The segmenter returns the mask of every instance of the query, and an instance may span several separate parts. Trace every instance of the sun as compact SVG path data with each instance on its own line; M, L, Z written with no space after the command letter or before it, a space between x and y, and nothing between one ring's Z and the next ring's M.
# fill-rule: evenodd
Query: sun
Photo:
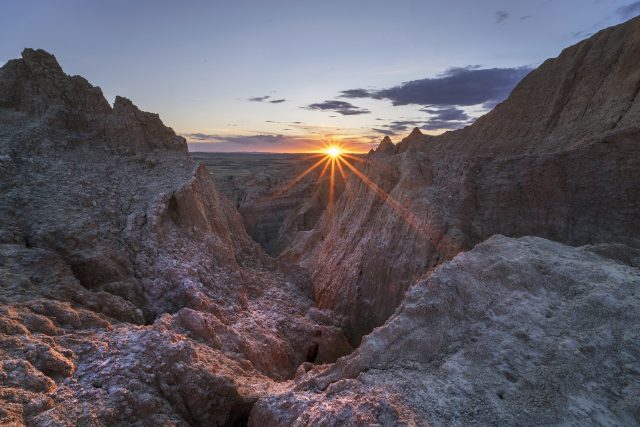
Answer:
M326 148L325 153L328 156L332 158L337 158L341 156L343 152L341 148L337 146L331 146Z

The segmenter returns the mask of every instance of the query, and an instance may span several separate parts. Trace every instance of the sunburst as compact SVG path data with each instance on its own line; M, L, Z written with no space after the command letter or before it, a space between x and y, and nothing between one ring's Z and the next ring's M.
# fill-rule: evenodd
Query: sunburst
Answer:
M305 159L319 158L313 164L290 181L284 184L273 196L280 196L289 191L313 171L319 168L320 172L315 180L315 185L319 185L329 173L329 194L326 211L329 221L333 217L336 182L336 178L341 178L346 185L349 172L381 198L385 204L395 211L398 216L408 225L431 239L430 227L421 219L391 196L356 167L356 161L362 165L372 164L372 160L363 158L349 153L341 146L335 143L329 143Z
M334 159L341 156L343 153L343 151L341 147L336 145L333 145L326 148L325 153L327 156Z

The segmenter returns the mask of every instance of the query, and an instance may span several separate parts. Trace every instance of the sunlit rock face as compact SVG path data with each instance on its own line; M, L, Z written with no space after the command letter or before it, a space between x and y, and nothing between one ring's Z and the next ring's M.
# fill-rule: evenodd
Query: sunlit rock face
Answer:
M512 236L535 235L574 245L603 242L623 242L633 245L640 244L640 131L640 17L621 25L605 30L587 40L567 49L557 58L548 60L519 84L507 100L469 127L437 137L422 135L416 130L393 149L386 141L358 167L389 195L381 197L362 181L352 175L330 221L327 215L311 233L299 234L284 255L308 268L313 278L316 300L320 307L336 309L353 344L387 319L399 305L405 293L418 277L431 268L497 233Z
M282 268L247 236L237 210L218 192L207 170L190 159L184 142L154 114L142 112L127 99L118 97L111 108L98 89L82 78L65 75L53 56L41 50L25 49L21 59L11 60L0 72L0 424L74 424L111 425L135 422L156 425L222 425L245 421L253 402L277 381L292 377L301 363L331 361L352 350L330 313L312 307L309 276L297 267Z
M640 252L621 244L605 244L575 248L537 237L509 238L498 235L459 255L419 280L408 292L402 304L388 321L363 339L359 349L330 366L316 367L299 376L289 386L259 400L252 411L250 426L328 425L531 425L633 425L638 421L640 403L638 360L640 341Z

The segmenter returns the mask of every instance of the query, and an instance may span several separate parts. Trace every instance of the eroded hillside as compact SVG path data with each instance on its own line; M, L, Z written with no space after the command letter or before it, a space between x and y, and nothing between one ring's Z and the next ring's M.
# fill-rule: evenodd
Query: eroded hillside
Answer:
M130 101L119 96L112 107L83 77L65 75L53 55L30 48L0 69L0 422L9 425L320 425L583 424L626 425L639 422L640 362L640 252L640 66L640 17L568 49L527 76L504 103L469 128L432 138L415 131L396 146L388 139L356 166L367 180L351 173L328 216L321 186L315 202L279 200L291 221L278 224L284 254L274 259L248 236L236 206L219 192L206 167L191 160L184 142L154 114L142 112ZM258 216L263 202L243 207Z
M358 168L386 193L381 197L360 179L351 179L331 218L324 216L312 233L300 233L285 256L307 267L313 277L316 300L320 307L333 309L343 317L343 324L352 343L357 345L361 337L383 323L398 307L405 292L417 278L433 267L495 234L514 236L534 235L573 245L609 242L623 242L636 246L640 243L640 198L637 191L640 178L640 69L636 60L640 55L640 19L636 18L622 25L605 30L587 40L567 49L557 58L548 60L519 84L508 99L471 126L436 137L422 135L418 129L392 148L387 141Z
M313 309L308 275L294 267L281 268L247 236L236 209L217 191L208 172L189 158L184 141L162 124L157 115L141 112L128 100L118 97L113 107L84 78L65 76L54 57L45 52L26 49L20 59L11 61L0 70L1 163L0 200L1 241L0 278L3 395L2 419L6 422L43 424L73 419L81 423L115 424L149 417L157 423L227 424L246 418L252 402L276 381L291 377L301 363L331 361L351 349L329 313Z

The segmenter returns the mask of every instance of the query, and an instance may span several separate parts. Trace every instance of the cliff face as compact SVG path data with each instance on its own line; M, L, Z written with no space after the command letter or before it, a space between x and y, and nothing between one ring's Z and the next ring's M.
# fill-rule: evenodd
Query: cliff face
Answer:
M522 81L507 100L469 127L437 137L422 135L415 131L396 146L393 155L370 154L366 165L356 165L387 194L380 195L352 175L331 221L325 217L312 232L299 235L284 256L306 265L312 274L317 303L322 307L335 309L341 315L351 341L357 343L360 337L385 321L400 303L405 292L417 277L441 262L497 233L513 236L532 234L575 245L619 240L636 246L640 241L640 196L636 189L640 183L640 68L636 65L640 52L640 19L636 18L622 25L605 30L549 60Z
M406 145L434 154L456 156L461 154L481 156L488 154L513 155L550 152L569 149L601 140L602 136L612 134L630 127L638 126L638 117L640 113L640 73L636 59L640 53L640 18L634 18L626 23L603 30L592 37L566 49L556 58L547 60L537 69L524 78L517 86L506 101L465 129L448 133L425 144L418 141Z
M2 423L52 424L72 422L109 425L145 419L151 424L226 424L245 420L252 403L276 381L292 376L300 363L331 361L351 349L329 313L312 308L309 277L298 268L281 268L247 236L237 211L217 190L207 170L190 159L184 140L162 124L157 115L140 111L128 99L117 97L113 107L83 78L66 76L52 54L26 49L21 59L13 60L0 69L0 354L0 419Z

